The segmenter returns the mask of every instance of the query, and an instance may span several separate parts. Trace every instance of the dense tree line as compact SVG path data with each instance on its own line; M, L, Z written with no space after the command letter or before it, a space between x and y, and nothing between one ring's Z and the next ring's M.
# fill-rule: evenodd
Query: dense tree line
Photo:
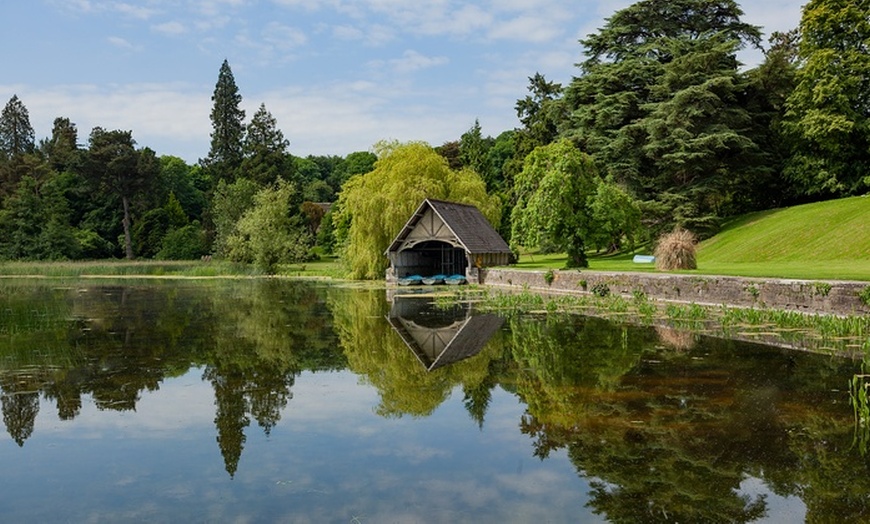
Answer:
M278 264L309 258L315 245L341 253L355 274L375 276L383 264L376 256L401 225L405 199L454 196L486 203L497 228L515 246L567 251L573 265L583 266L589 248L615 250L651 239L677 225L703 236L714 234L724 218L741 213L808 201L862 194L870 188L870 52L870 3L812 0L804 8L800 27L786 33L774 33L764 47L760 28L742 22L743 12L734 0L643 0L613 14L598 31L581 40L578 74L565 87L537 73L529 77L528 94L514 105L521 126L492 137L483 135L478 120L458 139L433 148L417 142L385 144L346 156L295 157L274 116L262 103L248 122L229 63L222 63L212 99L210 150L195 165L136 145L132 131L94 128L82 146L74 122L57 117L50 136L37 142L24 101L13 95L0 116L0 259L195 258L209 254L272 269ZM764 49L764 62L749 70L742 67L736 54L747 46ZM390 220L369 217L372 209L381 209ZM318 203L338 201L330 214ZM401 194L371 189L394 185Z
M288 152L289 143L263 103L246 125L240 96L228 62L222 64L213 96L211 147L206 157L193 166L175 156L158 156L151 148L138 147L131 131L93 128L85 145L80 144L78 129L67 117L55 118L51 136L37 143L26 106L16 95L9 100L0 116L0 260L20 259L27 260L119 258L194 259L213 254L272 270L276 264L310 258L316 229L323 217L323 203L333 202L343 183L353 175L371 170L376 155L363 151L346 156L296 157Z

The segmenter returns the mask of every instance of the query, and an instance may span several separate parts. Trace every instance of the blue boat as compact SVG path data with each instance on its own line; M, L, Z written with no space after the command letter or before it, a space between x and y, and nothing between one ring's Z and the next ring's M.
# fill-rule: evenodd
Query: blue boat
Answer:
M423 282L423 277L419 275L412 275L404 277L398 279L398 283L400 286L404 286L421 285Z
M449 285L461 285L467 283L466 279L463 275L455 274L445 278L444 282Z
M444 284L447 277L448 276L441 274L425 277L422 278L422 283L425 285L433 285Z

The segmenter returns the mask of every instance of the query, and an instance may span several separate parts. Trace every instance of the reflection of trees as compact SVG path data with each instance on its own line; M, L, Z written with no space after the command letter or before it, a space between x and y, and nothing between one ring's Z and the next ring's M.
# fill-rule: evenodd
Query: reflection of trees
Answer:
M217 439L228 473L234 477L246 440L245 431L252 417L268 436L280 419L281 412L292 397L291 388L297 375L305 369L314 371L344 369L344 359L332 334L331 316L325 305L324 294L318 287L270 280L234 286L225 293L214 297L214 312L221 321L217 326L213 347L203 376L212 383L215 391Z
M290 389L302 369L319 370L344 369L345 361L331 328L332 318L322 288L297 282L270 280L187 284L105 285L72 289L34 285L15 287L15 293L0 293L0 368L4 421L16 442L23 443L32 431L40 392L57 403L59 418L66 420L76 417L81 408L83 395L90 394L100 409L133 410L143 390L157 390L165 377L183 374L192 366L205 366L205 377L215 386L217 439L229 473L234 474L244 445L246 429L252 417L268 436L292 396Z
M495 382L490 376L490 362L500 356L499 337L494 337L476 356L430 371L425 369L384 317L389 309L384 292L375 290L355 291L336 289L330 295L330 305L335 316L335 327L348 360L348 366L379 391L381 402L376 411L381 415L389 417L402 415L425 416L431 414L450 394L454 387L462 384L473 419L480 424L489 401L489 391Z
M759 479L776 494L799 496L808 507L807 521L821 522L840 514L842 521L870 521L870 460L851 449L852 418L844 387L857 366L842 360L707 338L685 339L582 317L539 319L524 316L513 320L508 331L499 332L477 356L428 373L385 320L387 305L383 291L357 290L272 280L183 284L80 287L76 289L31 285L0 293L0 401L7 432L21 446L32 434L41 395L55 403L62 421L78 416L84 395L92 394L100 409L133 409L142 391L159 387L164 378L185 373L192 366L202 367L215 392L215 421L218 446L230 476L237 471L252 420L269 436L292 398L293 383L301 371L351 368L379 390L381 401L378 412L388 416L429 414L459 387L471 419L482 425L496 385L518 396L528 405L519 427L534 440L535 454L543 458L564 449L580 474L592 480L590 507L613 521L750 521L764 514L767 502L738 492L748 476Z
M811 516L843 513L863 516L870 506L870 476L865 462L852 465L843 450L850 432L847 410L831 411L830 392L849 365L840 361L839 372L824 371L832 360L707 338L699 349L657 349L652 332L623 327L595 335L597 321L584 320L523 326L529 320L513 322L514 350L519 366L518 393L529 406L520 428L536 440L536 454L544 458L554 449L565 448L580 473L592 479L591 508L615 522L706 521L749 522L766 514L765 498L742 495L739 488L747 476L762 478L775 493L802 496Z
M570 426L576 424L579 418L599 415L596 411L600 406L598 398L602 391L611 391L617 386L621 378L638 364L643 347L648 344L649 336L647 332L617 326L604 320L591 317L575 317L565 320L549 319L545 321L527 317L511 321L513 355L519 369L527 370L517 377L518 394L528 403L530 413L546 413L548 422ZM547 445L538 444L536 454L546 456L548 452ZM563 415L568 418L564 422L557 418Z
M15 391L4 384L3 393L0 397L3 419L7 431L14 441L21 447L32 434L36 417L39 410L39 394L34 391Z

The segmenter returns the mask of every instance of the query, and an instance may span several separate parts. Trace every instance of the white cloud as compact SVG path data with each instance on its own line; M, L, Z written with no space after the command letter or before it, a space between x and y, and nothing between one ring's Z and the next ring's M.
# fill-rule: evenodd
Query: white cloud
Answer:
M135 50L138 48L125 39L120 37L115 36L107 37L107 41L114 46L122 49L131 50Z
M116 11L130 17L142 20L147 20L156 14L156 11L142 6L124 3L117 3L112 5L112 8Z
M148 20L159 12L155 9L130 3L113 1L114 0L51 0L51 4L65 10L87 14L97 13L112 12L121 14L127 17L142 20Z
M449 63L449 59L443 56L429 57L412 50L406 50L400 58L390 60L389 63L396 72L401 73L409 73L421 70L439 66Z
M332 3L328 2L313 0L272 0L272 2L278 5L291 8L300 8L307 11L314 11L319 9L323 4Z
M550 19L536 16L523 16L495 25L489 32L490 37L498 39L507 39L521 41L540 43L547 42L552 40L563 34L563 29L556 24Z
M40 89L17 86L0 86L0 95L17 93L27 105L33 126L38 136L49 136L54 118L62 116L70 119L79 128L79 142L85 143L92 128L98 126L108 129L132 130L134 138L140 146L149 146L160 154L174 154L193 162L206 154L210 130L210 93L182 84L89 85L88 84L54 86Z
M263 29L263 37L265 41L276 48L283 50L287 50L302 46L307 43L308 39L304 32L296 28L283 25L276 22L271 22Z
M348 25L337 25L332 28L332 36L341 40L362 40L366 34L360 28Z
M176 21L171 21L153 26L153 28L156 32L172 36L180 35L187 32L187 28L183 23Z
M209 16L214 16L223 15L226 8L236 8L245 6L248 2L247 0L199 0L197 3L197 8L200 13Z

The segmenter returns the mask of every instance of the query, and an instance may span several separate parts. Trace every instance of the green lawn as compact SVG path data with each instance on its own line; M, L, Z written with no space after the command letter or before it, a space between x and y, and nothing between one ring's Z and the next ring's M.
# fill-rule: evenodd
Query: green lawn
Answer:
M870 196L862 196L749 214L734 219L726 223L719 234L701 243L698 250L698 269L683 273L827 280L857 280L870 281ZM652 265L632 263L633 253L610 256L591 254L589 269L599 271L656 271ZM517 268L534 269L552 269L563 268L567 259L565 255L544 255L529 253L521 255ZM640 249L638 253L650 253Z

